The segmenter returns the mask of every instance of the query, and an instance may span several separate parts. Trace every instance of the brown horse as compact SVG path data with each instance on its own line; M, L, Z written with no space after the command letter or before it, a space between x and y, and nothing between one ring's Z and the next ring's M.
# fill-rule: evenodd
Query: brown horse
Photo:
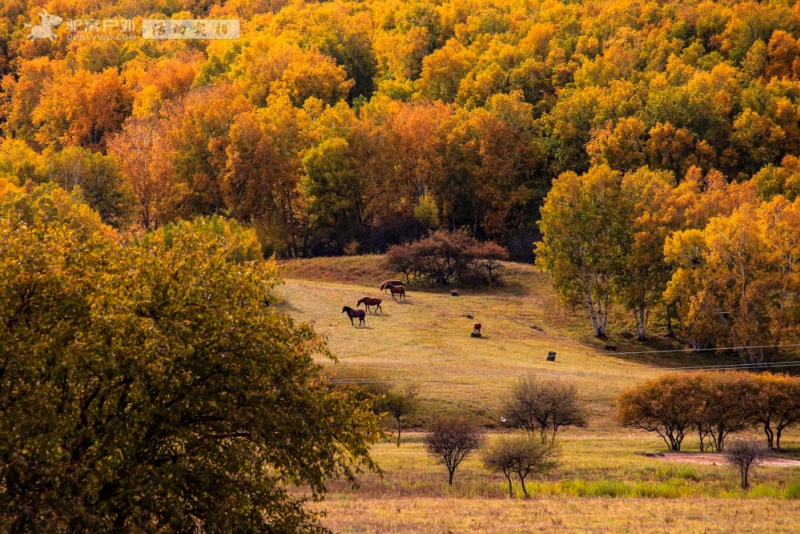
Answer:
M387 290L392 286L398 286L405 287L405 285L403 281L399 280L387 280L381 284L380 289L385 291Z
M381 308L382 299L370 297L365 296L357 301L357 309L363 303L367 311L370 311L370 306L376 306L376 311L379 310L383 313L382 306Z
M401 285L399 286L390 285L388 288L390 291L393 299L396 300L398 299L394 295L399 295L404 301L406 297L405 287Z
M364 325L365 327L365 321L366 311L358 309L355 310L348 306L344 306L341 313L347 313L347 315L350 319L353 326L355 326L353 321L354 317L359 319L359 326Z

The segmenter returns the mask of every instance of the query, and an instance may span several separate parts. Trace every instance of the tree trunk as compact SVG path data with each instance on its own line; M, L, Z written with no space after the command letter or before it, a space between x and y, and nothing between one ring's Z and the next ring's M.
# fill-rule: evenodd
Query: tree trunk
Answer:
M505 477L506 476L509 488L509 497L513 499L513 487L510 473L511 472L507 473L504 472Z
M643 304L633 310L635 320L636 330L637 339L641 341L646 340L646 310Z
M671 305L667 305L666 308L667 331L667 337L674 338L675 334L672 325L672 310Z
M783 429L789 425L781 425L779 424L775 432L775 449L777 450L781 450L781 438Z
M529 498L529 493L528 495L527 489L525 485L525 481L524 477L521 476L523 475L519 475L523 491L524 496L525 498Z
M449 480L448 482L451 487L453 484L454 469L449 469Z
M766 422L764 425L764 431L766 435L767 439L767 444L769 449L773 449L774 439L774 433L770 426L770 422Z
M398 428L397 437L397 447L400 447L401 441L401 434L402 424L400 418L397 418L397 430Z
M604 311L602 305L598 306L593 299L591 289L587 279L584 275L583 283L585 291L586 303L590 318L596 337L601 338L605 338L605 329L606 321L604 318Z

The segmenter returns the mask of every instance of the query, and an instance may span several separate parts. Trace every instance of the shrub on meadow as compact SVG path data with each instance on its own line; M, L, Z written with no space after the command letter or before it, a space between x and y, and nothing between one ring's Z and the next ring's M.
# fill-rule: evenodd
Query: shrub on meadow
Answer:
M420 278L441 285L446 285L455 280L464 283L479 281L497 282L502 269L502 262L509 258L508 250L493 242L482 242L473 237L465 228L453 231L441 230L430 232L426 237L410 243L390 247L386 254L387 267L405 275L407 281Z

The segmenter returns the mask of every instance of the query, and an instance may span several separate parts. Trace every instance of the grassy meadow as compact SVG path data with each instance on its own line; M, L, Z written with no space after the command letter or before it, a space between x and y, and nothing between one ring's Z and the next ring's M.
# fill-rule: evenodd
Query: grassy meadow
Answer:
M441 289L409 286L406 302L396 302L384 295L383 314L367 314L365 328L354 328L340 309L366 295L380 297L379 282L396 276L384 271L377 255L295 261L284 264L285 283L277 289L281 308L303 321L310 321L325 338L339 362L322 361L328 375L416 385L422 405L399 449L388 439L373 446L373 456L383 473L364 473L355 489L344 483L331 484L329 497L318 506L327 513L326 525L339 532L506 532L581 529L591 532L622 531L755 531L768 525L776 532L799 530L800 466L762 466L755 470L749 491L738 489L738 479L722 459L712 463L689 463L652 455L666 449L657 435L620 428L614 418L614 402L619 391L673 367L736 363L736 359L685 352L632 353L681 349L655 326L652 339L642 344L627 337L627 317L614 310L610 340L595 340L586 319L579 313L559 306L545 273L530 265L509 264L502 287L461 289L458 298ZM465 413L488 428L490 439L501 432L498 413L501 396L523 375L561 378L574 382L591 411L588 428L559 431L560 467L545 478L529 479L528 488L534 500L508 500L505 478L484 470L477 456L469 457L457 471L453 488L447 487L445 470L424 453L421 428L439 413ZM783 440L787 450L781 458L800 458L800 432L792 429ZM474 322L482 323L484 336L479 339L469 337ZM689 435L684 450L697 451L697 439ZM546 362L547 351L557 351L556 362ZM617 351L604 350L604 344L615 344Z

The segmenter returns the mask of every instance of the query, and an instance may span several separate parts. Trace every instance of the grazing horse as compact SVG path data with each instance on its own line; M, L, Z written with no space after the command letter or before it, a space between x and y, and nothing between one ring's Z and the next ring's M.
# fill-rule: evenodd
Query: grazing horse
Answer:
M478 332L479 333L481 332L482 324L480 323L475 323L474 326L474 330Z
M400 295L404 301L406 297L405 287L401 285L399 286L390 285L388 288L389 289L393 299L396 300L398 299L394 295Z
M405 287L405 283L399 280L388 280L381 284L380 289L385 291L387 290L392 286L398 286Z
M380 310L382 314L383 312L381 305L382 299L370 297L365 296L358 300L357 305L357 309L363 303L367 311L370 311L370 306L376 306L376 311Z
M364 325L365 327L365 319L366 311L358 309L355 310L348 306L344 306L341 313L345 313L346 312L351 321L351 324L354 326L353 318L359 318L359 326Z

